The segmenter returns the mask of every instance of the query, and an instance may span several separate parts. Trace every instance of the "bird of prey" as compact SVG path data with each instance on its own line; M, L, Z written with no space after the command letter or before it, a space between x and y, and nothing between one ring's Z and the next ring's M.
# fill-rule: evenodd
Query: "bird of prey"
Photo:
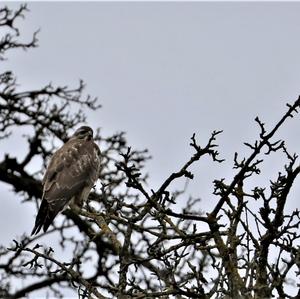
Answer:
M42 182L43 186L43 192L42 201L36 218L35 225L31 234L37 234L43 226L43 231L46 232L48 228L58 213L63 210L71 203L81 206L87 198L91 190L99 175L101 159L101 153L99 148L93 140L93 130L87 126L83 126L76 130L69 140L59 149L53 155L48 166Z

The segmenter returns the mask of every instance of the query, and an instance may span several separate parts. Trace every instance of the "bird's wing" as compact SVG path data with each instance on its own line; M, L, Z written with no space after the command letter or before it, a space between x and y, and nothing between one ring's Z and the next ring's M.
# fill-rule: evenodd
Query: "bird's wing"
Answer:
M95 161L95 144L91 141L77 139L69 141L53 155L44 177L43 182L44 188L42 201L36 220L35 226L31 234L38 233L42 226L45 232L51 223L52 223L56 215L68 205L72 197L80 193L85 186L92 186L98 177L100 159L98 165Z

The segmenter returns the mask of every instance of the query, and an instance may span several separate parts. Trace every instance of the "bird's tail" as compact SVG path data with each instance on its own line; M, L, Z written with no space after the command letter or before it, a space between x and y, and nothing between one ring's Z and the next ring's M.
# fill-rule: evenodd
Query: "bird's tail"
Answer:
M37 215L34 227L31 233L31 235L38 234L41 229L43 226L43 230L45 233L53 221L55 217L58 213L58 211L54 210L51 209L49 203L48 204L47 200L43 199Z

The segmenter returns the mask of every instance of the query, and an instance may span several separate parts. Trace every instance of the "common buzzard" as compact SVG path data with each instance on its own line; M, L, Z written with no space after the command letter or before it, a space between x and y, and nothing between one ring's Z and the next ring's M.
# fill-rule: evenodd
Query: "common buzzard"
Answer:
M101 159L101 154L99 148L93 140L93 130L87 126L83 126L78 129L64 145L58 150L53 155L48 166L42 182L43 186L43 194L42 201L36 219L32 234L36 234L43 228L45 233L58 213L66 208L72 202L81 207L87 198L91 190L99 175Z

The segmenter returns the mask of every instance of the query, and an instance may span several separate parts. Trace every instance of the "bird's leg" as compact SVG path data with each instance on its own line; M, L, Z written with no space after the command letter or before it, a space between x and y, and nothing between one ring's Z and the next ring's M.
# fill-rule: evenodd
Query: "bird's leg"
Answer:
M81 197L80 199L80 196L76 196L74 197L73 197L69 205L71 209L75 210L76 212L79 208L80 211L82 209L84 201Z

